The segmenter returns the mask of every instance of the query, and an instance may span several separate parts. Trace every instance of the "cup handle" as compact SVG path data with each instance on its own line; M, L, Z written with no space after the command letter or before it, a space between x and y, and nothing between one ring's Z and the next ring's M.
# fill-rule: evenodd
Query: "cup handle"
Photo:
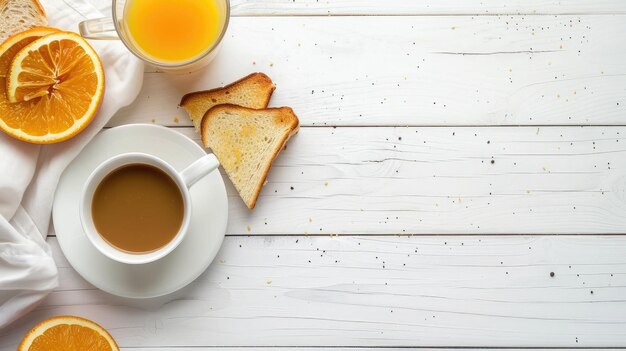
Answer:
M112 40L119 39L119 35L118 37L115 26L112 18L100 18L96 19L92 19L80 22L78 26L80 35L87 39Z
M187 188L191 188L196 182L219 167L219 162L216 157L212 154L207 154L194 162L183 170L180 174Z

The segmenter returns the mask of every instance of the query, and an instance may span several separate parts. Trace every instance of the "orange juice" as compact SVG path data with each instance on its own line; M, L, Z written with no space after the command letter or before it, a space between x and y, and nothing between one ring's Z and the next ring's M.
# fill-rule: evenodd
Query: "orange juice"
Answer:
M126 5L124 16L125 25L133 43L143 54L155 61L165 63L176 63L190 60L206 52L218 38L223 20L223 16L218 5L215 0L129 0Z

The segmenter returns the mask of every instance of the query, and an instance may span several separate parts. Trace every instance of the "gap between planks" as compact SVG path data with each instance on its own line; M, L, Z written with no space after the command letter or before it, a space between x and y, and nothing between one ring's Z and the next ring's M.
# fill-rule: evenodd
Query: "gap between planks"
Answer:
M467 233L451 233L433 234L423 233L413 234L391 233L382 233L378 234L374 233L362 233L340 234L319 234L315 233L311 234L290 234L286 233L282 234L240 234L226 233L225 237L265 237L269 238L276 237L294 237L298 238L313 237L328 237L332 238L337 237L411 237L456 237L467 236ZM549 233L532 234L518 233L507 234L499 233L494 233L480 234L479 236L491 237L504 236L528 236L530 235L539 237L546 236L568 235L569 236L587 236L591 235L608 236L622 236L626 235L626 231L625 233L607 233L579 234L573 233L569 234ZM57 234L48 234L47 238L56 238Z
M448 128L446 129L455 128L507 128L525 127L532 128L585 128L602 127L606 128L621 127L626 127L626 122L623 124L608 124L604 125L600 124L568 124L560 125L556 124L550 125L531 124L527 125L483 125L479 124L475 125L450 125L450 126L418 124L410 125L341 125L301 125L299 129L322 128L331 128L335 129L340 128L358 128L362 129L375 128ZM169 128L183 130L190 129L191 125L160 125ZM116 126L104 126L104 130L118 127ZM146 124L156 124L154 123L143 123Z

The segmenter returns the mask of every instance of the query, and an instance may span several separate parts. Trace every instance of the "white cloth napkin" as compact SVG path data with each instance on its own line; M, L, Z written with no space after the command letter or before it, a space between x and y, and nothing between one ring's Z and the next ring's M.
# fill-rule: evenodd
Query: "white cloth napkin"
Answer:
M53 289L57 286L57 270L44 236L53 231L50 225L53 198L59 178L65 168L91 139L97 134L116 111L132 102L140 90L143 79L143 64L126 50L122 43L115 41L92 41L92 45L99 55L105 69L105 95L100 109L93 121L82 133L67 141L55 145L39 146L15 140L0 131L0 329L4 327L29 311ZM102 15L95 6L102 8L102 0L40 0L46 11L50 26L77 32L78 22L86 19L110 16L110 12Z

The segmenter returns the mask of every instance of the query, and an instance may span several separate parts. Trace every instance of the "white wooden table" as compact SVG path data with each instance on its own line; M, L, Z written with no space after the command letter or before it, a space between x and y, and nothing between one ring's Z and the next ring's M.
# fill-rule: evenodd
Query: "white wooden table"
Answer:
M147 73L142 94L133 105L117 115L109 126L138 122L164 124L198 141L185 113L176 107L183 93L224 84L256 70L269 74L278 86L270 105L292 105L303 126L275 163L255 211L247 211L229 182L230 217L226 241L212 266L193 284L169 298L140 303L116 298L99 291L80 278L63 257L55 238L49 238L60 272L60 286L39 307L0 336L0 348L12 350L25 332L39 320L59 314L74 314L96 320L109 330L123 349L188 351L255 347L322 348L413 347L466 348L601 348L626 346L626 192L626 2L619 0L386 0L232 0L233 17L222 52L210 68L194 77Z

